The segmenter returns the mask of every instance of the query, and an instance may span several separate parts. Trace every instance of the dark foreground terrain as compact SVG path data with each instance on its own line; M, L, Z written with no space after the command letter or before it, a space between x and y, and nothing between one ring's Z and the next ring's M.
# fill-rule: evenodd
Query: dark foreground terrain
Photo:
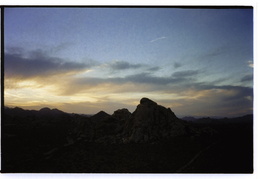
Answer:
M141 100L135 112L131 114L127 109L118 110L112 115L108 115L103 111L91 117L74 114L65 113L56 109L51 110L45 107L39 111L28 110L24 110L20 108L5 108L2 129L2 172L9 173L55 173L59 172L64 173L253 173L253 115L249 115L238 118L230 119L211 119L209 118L186 121L178 119L170 109L167 109L149 100Z

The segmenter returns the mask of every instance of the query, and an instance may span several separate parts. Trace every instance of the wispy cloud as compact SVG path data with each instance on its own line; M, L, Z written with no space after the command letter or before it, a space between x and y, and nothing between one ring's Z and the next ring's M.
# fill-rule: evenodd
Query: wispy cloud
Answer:
M202 60L208 60L219 56L227 53L227 51L231 48L227 46L219 46L221 47L217 47L210 50L205 51L199 55L198 54L197 59Z
M156 38L150 41L150 43L156 42L157 41L162 40L166 38L165 36L161 36L163 37Z

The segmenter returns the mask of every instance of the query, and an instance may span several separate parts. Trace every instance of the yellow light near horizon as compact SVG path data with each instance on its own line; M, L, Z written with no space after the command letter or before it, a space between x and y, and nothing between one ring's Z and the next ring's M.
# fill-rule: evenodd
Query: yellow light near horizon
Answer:
M28 87L26 88L31 87L29 88L33 87L31 88L37 88L43 86L41 85L40 84L33 80L25 80L27 81L22 81L18 82L19 87L25 88Z
M75 95L73 96L59 96L53 93L52 94L52 90L48 90L48 87L43 88L29 88L15 89L11 89L5 90L4 97L5 95L5 104L7 105L18 106L22 106L43 105L50 105L64 103L73 103L86 102L86 101L90 102L94 102L98 101L94 98L93 98L86 96Z
M57 76L52 78L41 81L38 79L33 80L16 81L12 88L6 88L4 92L5 101L5 105L10 106L26 107L30 108L50 107L57 108L72 112L86 109L94 111L103 110L117 110L118 108L129 108L134 109L139 103L141 98L146 97L156 102L160 105L181 111L185 103L190 104L195 104L198 100L203 102L207 101L210 96L218 96L235 94L235 91L229 90L217 89L203 90L189 89L179 92L172 89L165 91L159 87L155 90L152 90L152 86L144 84L137 87L135 83L118 84L108 83L104 83L96 85L86 84L72 86L65 82L67 78L56 80ZM7 82L11 84L11 79ZM67 89L68 93L64 93Z
M5 80L5 84L6 83L8 87L4 89L4 101L6 106L14 107L16 106L20 107L37 106L56 106L60 106L60 104L65 103L72 103L70 104L76 103L85 102L87 101L92 103L97 102L97 99L86 93L81 93L67 96L59 95L58 92L60 90L61 84L51 83L46 84L40 83L34 80L27 80L21 81L15 80L17 81L11 80Z
M233 90L219 89L212 89L202 90L198 90L188 89L190 90L186 90L180 93L180 97L181 95L183 100L184 99L197 100L204 99L206 97L213 96L217 96L215 95L222 96L231 96L235 94L237 92Z

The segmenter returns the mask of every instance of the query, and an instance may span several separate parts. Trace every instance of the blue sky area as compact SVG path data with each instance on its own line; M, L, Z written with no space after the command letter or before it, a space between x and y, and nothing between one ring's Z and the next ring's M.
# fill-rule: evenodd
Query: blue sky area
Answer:
M159 8L37 8L26 8L12 7L4 9L5 67L5 105L22 107L28 109L39 109L46 106L60 109L69 112L93 114L101 110L111 113L120 108L128 108L132 113L142 97L147 97L164 106L169 107L179 116L191 115L196 116L238 116L253 112L253 9L223 9Z

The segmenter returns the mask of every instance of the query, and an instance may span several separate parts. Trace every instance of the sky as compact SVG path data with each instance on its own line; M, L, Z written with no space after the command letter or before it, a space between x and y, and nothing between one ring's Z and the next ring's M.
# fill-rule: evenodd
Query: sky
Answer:
M253 113L253 9L232 9L167 8L128 8L94 7L74 8L34 8L5 7L4 12L4 102L6 106L13 107L17 106L26 109L40 109L44 107L57 108L66 112L75 113L94 114L102 110L112 114L116 109L126 108L132 113L142 97L147 97L166 107L170 107L177 116L238 116Z

